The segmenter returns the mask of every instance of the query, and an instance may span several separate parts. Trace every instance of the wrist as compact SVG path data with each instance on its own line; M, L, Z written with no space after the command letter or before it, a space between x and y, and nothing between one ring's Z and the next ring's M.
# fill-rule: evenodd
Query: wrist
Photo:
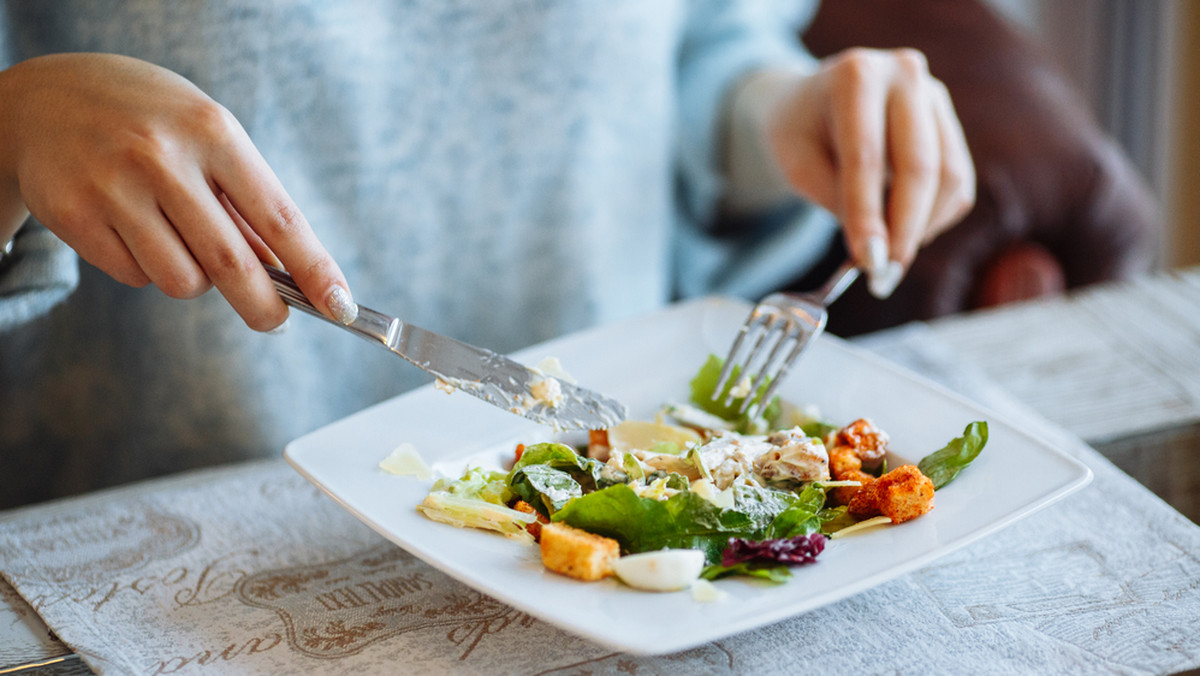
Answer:
M795 192L780 166L772 145L770 132L773 120L783 101L805 79L811 75L812 69L797 65L792 67L763 69L748 74L736 85L727 103L725 141L723 150L727 181L725 207L735 213L751 213L762 212L795 197Z

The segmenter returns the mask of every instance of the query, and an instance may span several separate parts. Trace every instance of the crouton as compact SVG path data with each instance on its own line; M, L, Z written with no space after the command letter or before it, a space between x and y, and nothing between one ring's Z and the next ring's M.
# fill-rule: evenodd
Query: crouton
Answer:
M515 510L523 513L535 515L536 520L530 523L526 526L526 530L534 537L535 541L540 540L542 525L550 522L547 518L536 510L533 506L523 500L519 500L511 506Z
M896 524L914 519L933 509L935 492L933 482L922 474L915 465L903 465L890 471L858 492L849 503L849 512L858 519L882 515L889 517Z
M590 581L599 580L613 574L612 562L619 557L619 545L615 540L590 533L562 523L550 523L542 526L540 542L542 562L550 570L579 580Z
M607 430L589 430L588 437L587 457L597 460L601 462L605 462L609 459L611 450Z

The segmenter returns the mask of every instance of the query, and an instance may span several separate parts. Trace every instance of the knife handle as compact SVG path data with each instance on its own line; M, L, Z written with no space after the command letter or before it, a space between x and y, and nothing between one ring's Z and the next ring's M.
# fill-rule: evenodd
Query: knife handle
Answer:
M297 285L289 273L269 265L264 265L277 291L286 304L372 342L378 342L389 348L394 347L401 327L401 322L397 319L383 314L359 304L356 320L349 325L343 324L324 315L310 302Z

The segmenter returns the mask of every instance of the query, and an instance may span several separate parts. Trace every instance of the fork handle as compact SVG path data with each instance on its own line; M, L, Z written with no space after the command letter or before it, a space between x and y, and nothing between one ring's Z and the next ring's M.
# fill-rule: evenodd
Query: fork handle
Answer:
M289 273L269 265L264 265L277 291L286 304L372 342L379 342L388 347L393 345L401 324L398 320L358 304L358 312L356 320L347 326L324 315L305 296Z
M827 307L832 303L858 278L860 271L852 260L847 259L820 288L813 292L813 295L821 299L821 304Z

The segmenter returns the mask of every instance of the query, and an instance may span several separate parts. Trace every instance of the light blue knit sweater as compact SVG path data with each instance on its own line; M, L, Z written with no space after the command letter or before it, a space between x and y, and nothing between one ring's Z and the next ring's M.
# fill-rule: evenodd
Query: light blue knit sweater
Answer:
M375 0L362 2L194 0L10 0L0 5L0 66L52 51L124 52L185 75L236 115L342 267L358 300L439 332L504 352L589 325L645 313L667 303L674 289L705 290L707 281L723 279L728 291L759 293L728 274L731 253L745 270L758 254L773 255L768 279L785 280L809 260L791 239L828 227L828 216L813 212L747 238L715 241L701 234L721 194L717 143L721 104L731 82L761 64L804 59L795 42L797 12L780 2L653 0ZM0 435L0 507L207 464L274 455L292 438L425 381L422 373L345 334L299 315L281 336L259 335L246 328L215 291L195 301L175 301L154 290L125 288L74 257L53 235L31 222L17 239L15 260L0 276Z

